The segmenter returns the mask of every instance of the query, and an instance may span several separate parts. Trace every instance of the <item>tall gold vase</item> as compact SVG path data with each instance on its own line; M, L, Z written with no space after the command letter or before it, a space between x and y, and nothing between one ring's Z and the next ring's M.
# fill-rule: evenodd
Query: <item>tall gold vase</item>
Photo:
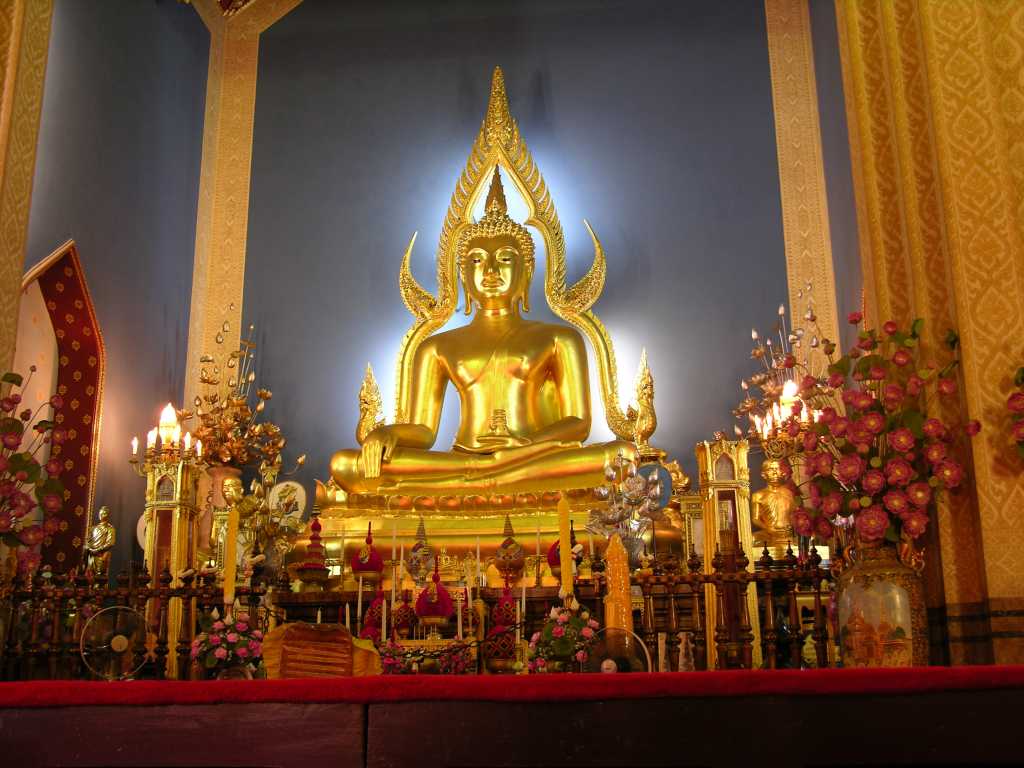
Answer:
M900 667L928 665L927 619L921 577L916 571L900 562L895 545L883 541L867 544L859 543L855 550L853 563L840 574L837 584L841 656L844 667Z

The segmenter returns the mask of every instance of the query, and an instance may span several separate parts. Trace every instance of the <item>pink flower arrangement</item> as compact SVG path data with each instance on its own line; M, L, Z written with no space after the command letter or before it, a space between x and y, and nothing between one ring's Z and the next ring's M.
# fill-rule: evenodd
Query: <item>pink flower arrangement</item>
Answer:
M583 663L587 660L591 644L594 642L599 624L585 608L575 612L561 606L555 606L550 612L541 630L533 634L530 640L528 668L530 672L545 672L550 670L549 662L553 660L572 661Z
M240 613L234 617L228 616L225 620L216 619L210 616L204 616L200 621L203 630L194 640L191 647L191 657L202 669L213 671L231 666L250 665L254 667L259 664L262 656L262 642L263 634L260 630L252 628L250 617L247 613Z
M28 407L13 415L23 400L19 390L27 388L37 368L31 365L28 380L10 371L0 376L0 384L10 386L10 390L0 401L0 542L18 551L19 569L24 577L30 574L38 567L39 557L22 556L21 552L30 550L38 554L39 546L59 530L60 522L58 515L63 509L64 487L59 478L62 463L49 455L55 421L40 416L52 407L57 411L64 403L56 396L42 403L34 411Z
M930 413L931 399L956 396L955 357L941 367L923 364L918 360L922 320L916 320L908 330L889 320L882 327L883 334L871 329L860 329L857 347L836 361L830 356L828 369L815 386L802 385L801 397L817 418L805 426L801 446L814 448L797 456L804 463L803 507L793 515L793 527L799 535L826 538L833 525L854 529L862 542L898 541L903 534L915 539L926 530L929 509L938 493L961 485L965 470L955 459L954 437L973 437L981 427L974 421L959 430ZM1024 389L1008 399L1008 407L1024 421ZM946 340L951 350L956 350L956 334L950 333ZM854 326L863 322L860 312L848 317ZM1024 367L1019 384L1024 388Z
M1024 459L1024 367L1020 367L1014 377L1014 384L1018 389L1007 397L1007 409L1013 420L1011 431L1012 438L1016 442L1019 455Z

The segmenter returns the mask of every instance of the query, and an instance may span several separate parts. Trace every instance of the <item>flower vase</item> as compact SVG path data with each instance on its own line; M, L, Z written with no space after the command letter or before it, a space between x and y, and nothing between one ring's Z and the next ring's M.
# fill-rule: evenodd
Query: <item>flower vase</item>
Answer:
M856 544L852 565L843 570L837 582L840 645L843 667L903 667L928 665L928 645L927 622L921 577L916 571L900 562L896 546L885 541Z
M253 680L252 672L249 664L234 664L219 669L216 676L216 680Z

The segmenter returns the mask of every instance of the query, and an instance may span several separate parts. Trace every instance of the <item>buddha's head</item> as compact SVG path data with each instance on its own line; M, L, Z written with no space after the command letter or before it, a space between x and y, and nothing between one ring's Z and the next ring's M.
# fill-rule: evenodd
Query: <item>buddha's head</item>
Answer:
M100 507L98 514L98 519L102 522L107 522L109 518L110 512L108 507L104 505Z
M223 480L222 485L222 495L228 505L232 506L241 501L244 496L242 484L239 478L233 477L228 477Z
M534 267L534 243L529 231L509 217L499 172L496 166L487 199L485 217L462 232L457 250L457 259L466 299L466 314L471 314L473 304L488 310L510 309L520 302L524 311L529 311L529 289Z

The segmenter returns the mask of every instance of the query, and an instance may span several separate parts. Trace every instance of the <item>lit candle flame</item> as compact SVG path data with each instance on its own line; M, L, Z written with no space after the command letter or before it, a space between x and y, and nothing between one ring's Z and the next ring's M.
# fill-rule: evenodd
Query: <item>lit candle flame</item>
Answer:
M202 458L202 451L203 447L202 445L202 441L197 439L196 442L196 454L197 458Z
M155 447L158 431L155 427L147 433L147 449L151 449Z
M137 436L134 436L131 441L132 455L137 457L138 451L139 441Z
M192 437L190 432L186 432L184 436L184 450L188 452L191 448L192 441Z
M162 447L167 447L173 438L174 431L178 424L175 410L171 403L168 403L161 412L158 425L158 431L160 438Z

